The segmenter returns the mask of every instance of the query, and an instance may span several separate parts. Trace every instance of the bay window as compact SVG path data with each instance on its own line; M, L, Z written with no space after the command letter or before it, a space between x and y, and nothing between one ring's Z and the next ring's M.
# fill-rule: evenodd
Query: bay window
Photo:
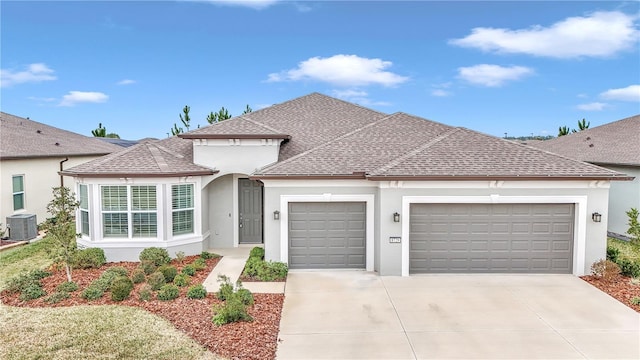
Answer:
M108 238L118 237L135 238L148 238L157 236L157 207L156 186L136 186L118 185L116 186L102 186L101 191L102 205L103 237Z

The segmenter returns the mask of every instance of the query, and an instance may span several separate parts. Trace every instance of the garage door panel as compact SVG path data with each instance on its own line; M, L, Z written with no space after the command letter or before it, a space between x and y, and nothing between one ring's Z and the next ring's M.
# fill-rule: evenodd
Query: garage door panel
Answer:
M366 208L364 202L314 202L312 203L289 203L289 265L290 269L313 268L365 268L366 240Z
M410 204L410 273L437 272L524 272L547 273L571 273L572 264L574 213L574 205L570 204Z

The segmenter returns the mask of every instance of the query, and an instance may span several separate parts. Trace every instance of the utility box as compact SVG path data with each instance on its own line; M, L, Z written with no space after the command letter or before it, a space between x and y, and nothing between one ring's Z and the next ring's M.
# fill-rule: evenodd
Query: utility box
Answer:
M36 238L38 233L37 228L36 214L17 214L7 217L6 220L7 227L9 230L9 240L30 240Z

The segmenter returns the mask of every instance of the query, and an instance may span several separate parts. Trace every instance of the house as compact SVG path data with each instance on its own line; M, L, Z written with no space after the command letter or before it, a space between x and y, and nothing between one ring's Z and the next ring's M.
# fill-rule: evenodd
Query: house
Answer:
M171 254L181 251L191 255L205 249L264 244L267 259L287 262L292 269L354 268L377 272L382 275L403 275L438 272L561 273L585 274L593 262L605 256L607 225L592 221L592 213L606 209L610 181L630 179L621 173L459 127L453 127L403 113L386 114L317 93L311 94L170 138L140 144L61 172L74 178L82 203L77 222L82 236L78 241L81 246L104 248L109 260L136 260L141 249L152 246L167 248Z
M531 143L532 146L582 161L598 165L634 177L634 181L611 182L608 207L602 210L602 217L606 221L609 232L614 236L625 235L628 228L628 218L625 212L632 208L640 209L640 114L627 118L546 141Z
M94 138L67 131L28 119L1 112L0 117L0 222L6 225L6 218L15 215L35 214L38 222L42 222L51 215L46 212L46 206L52 198L52 188L64 185L73 186L72 180L61 176L57 173L67 167L72 167L122 149L121 147L103 142Z

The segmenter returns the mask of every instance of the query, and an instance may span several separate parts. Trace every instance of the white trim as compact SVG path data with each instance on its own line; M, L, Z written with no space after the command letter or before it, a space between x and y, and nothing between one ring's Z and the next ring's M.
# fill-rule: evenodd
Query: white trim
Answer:
M233 196L232 197L232 208L233 238L233 247L239 247L239 212L239 179L248 177L246 175L238 174L233 174L232 185Z
M402 243L402 276L409 276L409 254L410 240L409 236L410 226L410 205L413 203L471 203L475 204L484 203L496 204L529 203L570 203L575 204L574 241L573 254L573 274L579 276L584 275L586 244L587 202L587 196L505 196L494 194L487 196L402 196L402 213L406 215L402 217L402 238L407 240Z
M277 180L261 179L265 188L307 188L330 187L374 187L378 187L378 182L364 180Z
M281 215L280 220L280 259L284 262L288 262L288 245L289 241L288 226L288 204L291 202L366 202L366 238L365 242L366 246L366 271L374 271L374 223L375 219L374 204L375 196L372 194L337 195L337 194L326 193L321 195L280 195L280 211Z
M563 181L547 181L543 180L537 181L498 181L492 180L490 181L388 181L372 182L377 184L379 188L426 189L438 189L442 188L451 189L493 189L497 188L506 189L576 189L599 188L610 188L610 181L599 180L597 181L581 180Z

